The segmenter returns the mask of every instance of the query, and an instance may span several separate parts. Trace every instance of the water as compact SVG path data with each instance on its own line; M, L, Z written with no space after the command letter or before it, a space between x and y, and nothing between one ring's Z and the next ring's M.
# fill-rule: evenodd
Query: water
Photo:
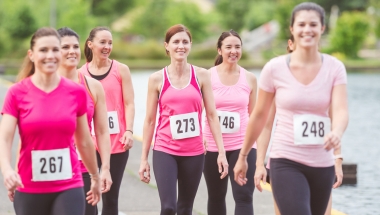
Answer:
M344 162L355 163L358 165L358 183L354 186L343 186L333 190L333 208L350 215L380 215L380 74L350 73L348 76L348 95L350 119L348 127L342 140L342 153L344 157ZM142 71L144 72L132 73L132 77L135 93L136 116L134 129L136 134L142 136L143 123L145 116L145 110L147 91L147 84L149 75L155 71ZM258 78L259 76L259 71L252 71Z

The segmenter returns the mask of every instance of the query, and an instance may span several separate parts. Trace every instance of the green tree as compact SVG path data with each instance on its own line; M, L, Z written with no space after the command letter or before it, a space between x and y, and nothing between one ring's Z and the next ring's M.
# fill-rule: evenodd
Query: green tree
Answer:
M137 0L91 0L91 5L92 13L96 16L112 20L118 17L123 14L127 11L131 9L135 6L135 1Z
M263 24L272 20L275 9L273 6L273 2L267 0L265 1L259 1L256 3L251 5L249 9L244 18L244 27L248 30L252 30L258 27Z
M367 14L360 12L344 12L339 18L335 27L330 34L330 48L331 52L338 52L342 53L351 58L356 58L358 52L362 46L368 34L370 29L370 25L369 23Z
M20 7L14 15L12 20L8 20L11 21L7 23L6 28L8 31L11 37L15 39L25 39L31 36L37 29L37 25L36 20L33 15L29 6L28 5L24 5Z
M222 24L224 28L229 29L233 29L238 32L242 30L244 26L244 22L246 11L247 13L247 8L251 8L251 5L256 1L246 0L218 0L216 3L216 9L220 14L222 18Z

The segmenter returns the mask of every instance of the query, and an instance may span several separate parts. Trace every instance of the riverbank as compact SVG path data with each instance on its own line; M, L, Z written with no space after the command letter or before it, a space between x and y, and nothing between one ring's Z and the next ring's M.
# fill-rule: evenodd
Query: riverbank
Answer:
M120 62L128 65L132 72L142 70L158 70L162 68L170 63L170 58L166 59L157 60L151 59L116 59ZM352 72L363 72L380 73L380 61L377 59L356 59L354 60L344 60L343 63L345 64L347 71ZM23 59L0 59L0 72L1 74L2 67L6 74L16 74L22 64ZM247 60L240 60L238 64L249 70L256 69L261 70L267 61ZM189 63L202 67L207 68L211 68L214 64L214 59L207 59L203 60L197 59L189 59ZM80 65L82 65L86 62L82 58Z

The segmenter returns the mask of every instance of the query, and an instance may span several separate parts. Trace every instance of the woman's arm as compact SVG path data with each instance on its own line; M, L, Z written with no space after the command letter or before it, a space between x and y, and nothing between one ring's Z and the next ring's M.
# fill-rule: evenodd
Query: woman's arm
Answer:
M106 106L105 93L103 88L100 82L94 79L87 77L90 88L94 91L95 105L95 109L93 118L95 135L98 143L99 152L101 159L102 166L101 167L101 176L100 174L101 182L101 189L103 193L108 192L112 184L112 179L110 173L110 153L111 149L110 136L108 127L107 122L107 110Z
M149 77L148 86L148 91L146 107L146 113L143 130L142 153L141 158L141 162L139 172L140 180L148 184L150 180L150 167L148 161L148 156L153 137L155 127L157 110L160 86L162 85L162 72L156 72Z
M249 152L251 150L252 146L259 136L267 120L271 105L274 97L274 93L270 93L263 90L259 88L258 99L253 112L250 116L242 148L239 155L239 158L234 168L235 180L239 185L243 185L247 182L246 176L246 172L248 168L248 165L246 160Z
M120 74L122 81L122 86L123 96L124 106L126 121L126 131L121 131L125 133L124 134L122 138L122 143L124 144L124 148L125 150L129 150L133 145L133 129L135 113L134 95L134 91L129 68L125 65L123 64L119 64L120 68Z
M91 138L89 128L88 130L87 114L83 114L83 115L77 118L77 126L74 135L75 142L83 162L91 177L91 188L87 195L87 199L89 204L96 205L98 201L99 203L101 191L100 190L99 175L97 167L97 162L95 152L95 148Z
M215 105L214 100L211 83L210 76L206 70L202 68L197 68L197 75L200 85L203 97L204 106L206 111L206 117L210 126L211 131L219 152L217 161L219 169L219 173L221 173L221 179L228 175L228 163L226 158L225 151L222 138L221 130Z
M18 173L12 168L11 163L11 151L13 139L15 132L17 124L17 119L13 116L8 114L4 114L1 121L0 126L0 164L2 173L4 180L4 184L8 191L12 192L18 187L23 187L21 179Z
M251 91L249 99L248 112L250 116L252 113L256 102L257 92L257 80L254 74L250 72L247 71L246 74L248 83L251 89Z

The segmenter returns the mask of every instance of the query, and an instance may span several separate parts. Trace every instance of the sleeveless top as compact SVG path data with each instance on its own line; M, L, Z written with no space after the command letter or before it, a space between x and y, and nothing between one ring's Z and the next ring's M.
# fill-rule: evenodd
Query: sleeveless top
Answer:
M212 67L210 70L211 74L211 81L215 103L221 127L224 146L226 151L231 151L241 149L247 127L249 116L248 110L249 106L249 101L251 90L250 86L248 84L246 74L246 70L240 67L240 73L239 78L236 84L229 86L224 85L220 80L218 74L216 67ZM217 152L218 150L211 132L207 119L205 117L205 124L203 132L204 137L208 145L208 151ZM256 142L252 147L256 149Z
M120 140L125 132L128 128L126 128L126 120L122 88L122 80L120 75L119 66L119 62L113 60L112 66L110 70L108 75L103 79L99 80L103 87L105 92L106 104L107 108L108 118L107 122L109 129L110 133L111 147L111 154L121 153L124 152L123 146ZM78 70L85 75L90 76L88 68L88 62ZM93 139L96 140L94 132L92 131ZM96 145L98 144L95 140Z
M171 85L168 74L167 67L163 69L163 82L158 102L159 110L159 116L155 138L154 150L161 151L170 154L180 156L193 156L202 154L204 151L202 139L201 128L202 100L202 95L200 87L196 77L196 73L192 65L190 65L190 72L189 83L183 89L178 89Z
M87 81L82 73L78 73L79 83L81 85L86 89L87 101L87 118L90 132L93 128L92 127L92 122L91 124L94 115L95 107L95 101L89 88ZM88 172L81 159L80 160L80 164L82 173ZM80 157L79 153L78 156L79 157Z

